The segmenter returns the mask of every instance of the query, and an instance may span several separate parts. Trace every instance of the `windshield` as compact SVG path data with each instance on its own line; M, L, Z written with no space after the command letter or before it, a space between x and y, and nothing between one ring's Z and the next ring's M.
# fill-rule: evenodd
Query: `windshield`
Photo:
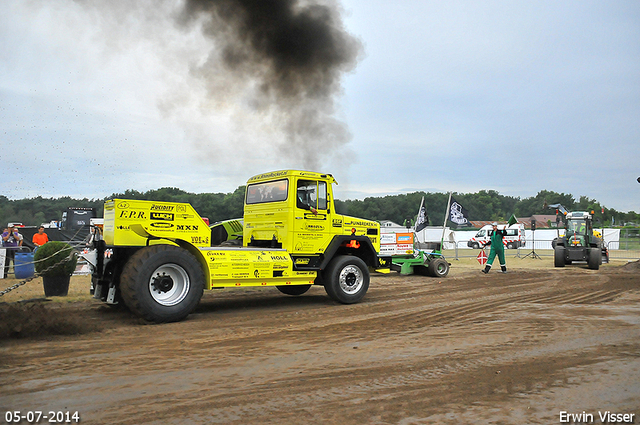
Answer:
M569 233L586 234L586 228L587 228L585 220L568 220L567 227L567 232Z
M270 202L283 201L287 199L288 180L278 180L250 185L247 187L246 200L246 204L253 204Z

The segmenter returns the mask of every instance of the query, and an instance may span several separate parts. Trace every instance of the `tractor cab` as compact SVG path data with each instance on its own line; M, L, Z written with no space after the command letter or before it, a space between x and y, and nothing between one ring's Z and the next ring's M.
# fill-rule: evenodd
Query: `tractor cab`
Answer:
M565 232L567 244L575 247L580 246L582 247L589 246L590 241L593 237L592 217L589 213L583 212L572 212L567 214L566 234Z

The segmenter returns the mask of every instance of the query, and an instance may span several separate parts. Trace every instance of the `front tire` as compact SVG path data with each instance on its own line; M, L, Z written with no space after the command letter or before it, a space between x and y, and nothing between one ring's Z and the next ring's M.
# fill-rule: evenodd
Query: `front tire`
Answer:
M307 292L311 287L311 285L281 285L275 287L282 293L288 295L294 296L298 296L303 294Z
M194 256L184 249L176 246L166 245L156 245L143 248L136 252L129 260L124 267L121 276L120 287L123 299L127 307L135 314L149 321L158 323L179 321L187 317L197 306L203 294L204 284L204 275L200 265Z
M347 255L342 255L333 259L323 274L324 286L327 293L332 300L345 304L349 304L356 303L362 300L368 289L370 281L370 277L368 268L364 261L358 257Z
M564 267L565 265L565 248L562 246L556 246L554 252L554 266L557 267Z
M598 270L602 260L601 253L601 249L599 248L590 248L588 254L588 268L594 270Z

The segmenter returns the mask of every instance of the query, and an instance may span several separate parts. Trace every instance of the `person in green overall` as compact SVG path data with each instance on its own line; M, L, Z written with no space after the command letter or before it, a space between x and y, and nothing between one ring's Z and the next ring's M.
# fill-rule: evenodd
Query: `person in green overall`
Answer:
M489 273L496 255L498 256L500 263L502 274L507 272L505 259L504 252L504 248L503 239L506 235L506 230L498 230L496 222L492 223L493 228L493 232L490 239L489 243L488 243L491 247L486 267L481 271L486 274Z

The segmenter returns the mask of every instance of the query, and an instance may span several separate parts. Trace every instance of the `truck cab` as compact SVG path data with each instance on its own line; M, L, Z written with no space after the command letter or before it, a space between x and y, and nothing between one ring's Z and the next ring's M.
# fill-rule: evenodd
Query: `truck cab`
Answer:
M369 264L374 264L380 248L380 226L378 222L350 217L336 213L332 185L337 183L332 175L306 171L286 170L257 175L249 179L247 183L244 212L243 247L283 248L290 254L297 269L320 270L326 265L326 261L337 251L347 251L349 243L354 246L366 245L368 249L358 251L367 255L363 260Z

